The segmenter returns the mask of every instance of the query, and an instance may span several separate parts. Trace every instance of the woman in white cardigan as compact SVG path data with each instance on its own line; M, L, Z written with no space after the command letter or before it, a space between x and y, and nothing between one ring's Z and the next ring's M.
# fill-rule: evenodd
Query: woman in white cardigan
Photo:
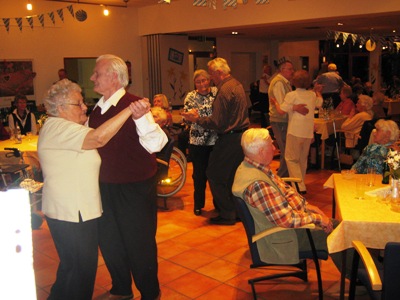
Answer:
M359 113L354 113L349 116L347 120L345 120L340 129L345 132L346 143L346 148L353 148L357 145L359 137L360 132L365 121L372 120L373 116L372 105L373 107L373 102L372 98L366 95L358 95L358 101L356 105L356 109Z

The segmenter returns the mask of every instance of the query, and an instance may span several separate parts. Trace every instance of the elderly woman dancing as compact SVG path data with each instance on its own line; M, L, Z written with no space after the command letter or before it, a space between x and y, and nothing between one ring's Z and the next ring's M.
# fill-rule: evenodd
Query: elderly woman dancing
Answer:
M44 177L43 198L43 209L60 261L57 272L57 278L51 289L49 299L75 299L88 300L92 298L97 267L98 249L97 219L101 216L102 210L98 180L101 160L96 148L102 147L114 136L124 123L139 108L149 105L148 101L142 100L133 103L120 113L96 129L85 127L87 107L83 101L80 87L66 78L54 84L46 93L44 103L49 116L41 130L38 143L38 152Z
M352 169L361 174L366 174L369 167L370 168L374 168L378 174L382 174L384 167L384 162L387 156L389 148L398 140L399 134L399 129L397 125L394 121L390 120L385 120L381 119L376 122L375 125L376 130L373 133L373 143L365 147L361 155L358 159L356 163L352 167Z

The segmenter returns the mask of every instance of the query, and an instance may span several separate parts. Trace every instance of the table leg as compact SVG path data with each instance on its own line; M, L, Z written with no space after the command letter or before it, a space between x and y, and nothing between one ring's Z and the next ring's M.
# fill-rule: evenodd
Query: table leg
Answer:
M321 139L321 170L325 169L324 168L325 158L325 140Z
M340 285L340 295L339 299L342 300L344 300L345 292L346 267L347 253L347 251L345 250L343 251L342 252L342 261L341 268Z

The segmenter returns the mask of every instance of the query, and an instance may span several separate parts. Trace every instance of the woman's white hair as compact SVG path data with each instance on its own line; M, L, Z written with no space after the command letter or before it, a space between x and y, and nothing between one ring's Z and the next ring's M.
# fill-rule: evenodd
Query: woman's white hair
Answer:
M77 92L81 93L81 89L79 85L67 79L64 79L59 81L52 85L50 89L45 93L44 99L44 103L46 110L49 115L57 117L59 114L58 107L63 105L69 101L69 97L72 92Z
M268 140L270 139L270 135L268 130L264 128L250 128L243 133L241 140L241 145L245 156L257 155L258 154L260 149L266 147L268 144Z
M98 57L96 61L97 62L104 60L108 61L109 65L107 69L107 73L111 73L114 72L117 74L119 82L122 85L120 86L125 88L128 85L129 81L128 69L126 64L121 58L111 54L106 54Z
M363 106L366 112L373 116L372 105L373 107L373 102L372 98L366 95L365 95L362 94L358 96L358 101L359 101L361 106Z
M399 130L398 126L394 121L390 120L379 119L375 124L375 127L385 132L390 132L390 142L393 143L397 141L399 136Z

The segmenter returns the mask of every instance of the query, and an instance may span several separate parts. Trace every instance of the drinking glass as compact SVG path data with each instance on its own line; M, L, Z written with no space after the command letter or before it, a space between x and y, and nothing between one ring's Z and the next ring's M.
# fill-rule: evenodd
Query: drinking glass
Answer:
M364 195L366 187L367 179L365 176L360 176L356 178L356 194L355 198L359 200L361 200L365 199L365 195Z
M376 169L373 167L371 167L367 169L367 186L371 187L375 185L375 179Z
M29 143L31 140L32 132L26 132L26 136Z

